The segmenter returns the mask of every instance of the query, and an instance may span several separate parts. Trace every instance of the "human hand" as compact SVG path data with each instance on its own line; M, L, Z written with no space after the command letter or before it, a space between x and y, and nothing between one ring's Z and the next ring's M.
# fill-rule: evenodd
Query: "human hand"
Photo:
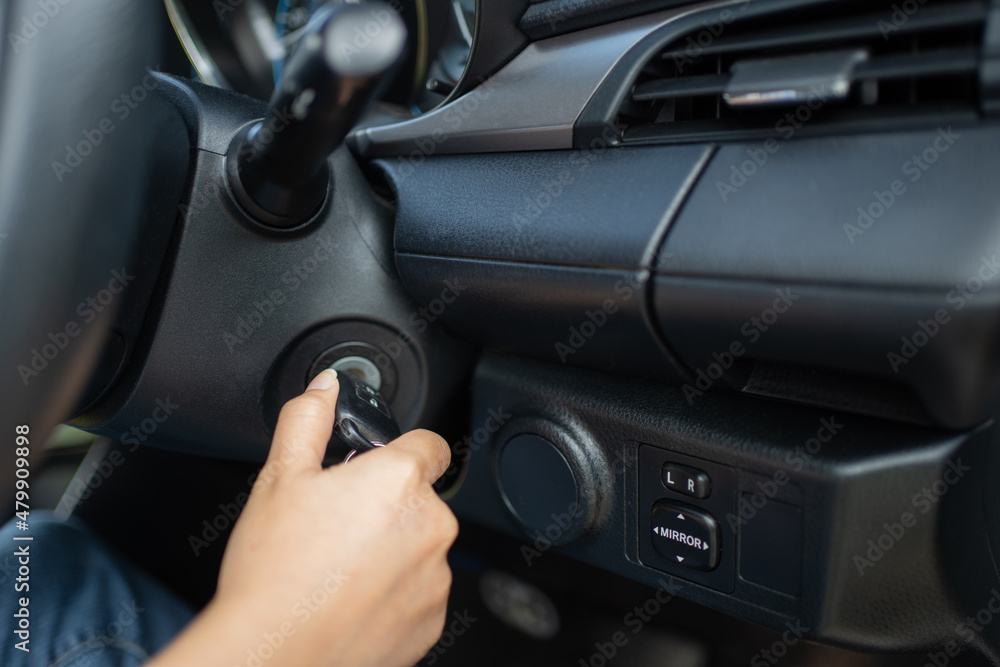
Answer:
M227 545L215 598L183 634L152 663L161 667L174 664L249 664L252 656L265 659L269 666L331 665L386 667L413 665L433 646L442 631L452 576L445 557L457 534L457 521L430 486L449 467L450 451L443 439L427 430L410 431L388 445L353 459L350 464L323 469L321 463L331 434L339 386L334 372L323 372L300 397L288 401L280 413L269 457Z

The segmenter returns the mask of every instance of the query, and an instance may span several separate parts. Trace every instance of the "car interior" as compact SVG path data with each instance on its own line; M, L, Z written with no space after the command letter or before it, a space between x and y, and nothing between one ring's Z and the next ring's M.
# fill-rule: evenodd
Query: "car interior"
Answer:
M993 417L1000 397L1000 188L1000 55L999 0L13 0L0 4L0 332L2 427L13 451L15 424L31 424L32 507L74 517L196 609L211 600L227 539L267 454L279 410L326 367L354 379L399 431L430 428L450 443L453 463L434 487L460 520L460 535L449 556L454 580L444 634L420 665L639 667L1000 665L1000 483L1000 431ZM0 468L5 521L14 516L14 457L6 454ZM326 461L335 466L356 446L335 434Z

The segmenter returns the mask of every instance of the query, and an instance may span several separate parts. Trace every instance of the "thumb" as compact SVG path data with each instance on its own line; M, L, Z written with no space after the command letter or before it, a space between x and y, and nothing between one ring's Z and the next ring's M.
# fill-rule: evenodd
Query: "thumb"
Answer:
M303 394L287 402L280 412L266 466L271 466L277 476L299 471L313 469L319 472L332 433L339 390L339 383L336 370L326 369L313 379Z

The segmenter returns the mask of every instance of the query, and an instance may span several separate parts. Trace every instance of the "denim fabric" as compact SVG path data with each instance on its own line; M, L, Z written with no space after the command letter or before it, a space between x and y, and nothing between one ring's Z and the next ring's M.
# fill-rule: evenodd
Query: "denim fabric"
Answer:
M44 512L32 511L29 531L16 530L13 520L0 529L0 626L0 665L7 667L132 667L141 664L169 642L193 618L193 612L162 586L108 550L77 521L60 522ZM19 622L14 616L20 607L17 600L22 597L29 597L30 653L14 647L20 640L14 633ZM21 545L29 545L30 560L29 591L15 591L20 566L15 552ZM33 541L13 541L13 536L33 536Z

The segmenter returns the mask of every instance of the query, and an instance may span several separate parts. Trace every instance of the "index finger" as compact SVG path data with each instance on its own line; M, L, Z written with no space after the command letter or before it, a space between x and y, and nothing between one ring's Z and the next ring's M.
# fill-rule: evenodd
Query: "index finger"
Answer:
M303 394L287 402L280 412L266 465L274 468L276 474L281 470L321 469L328 442L331 438L339 389L336 371L328 368L316 377Z

